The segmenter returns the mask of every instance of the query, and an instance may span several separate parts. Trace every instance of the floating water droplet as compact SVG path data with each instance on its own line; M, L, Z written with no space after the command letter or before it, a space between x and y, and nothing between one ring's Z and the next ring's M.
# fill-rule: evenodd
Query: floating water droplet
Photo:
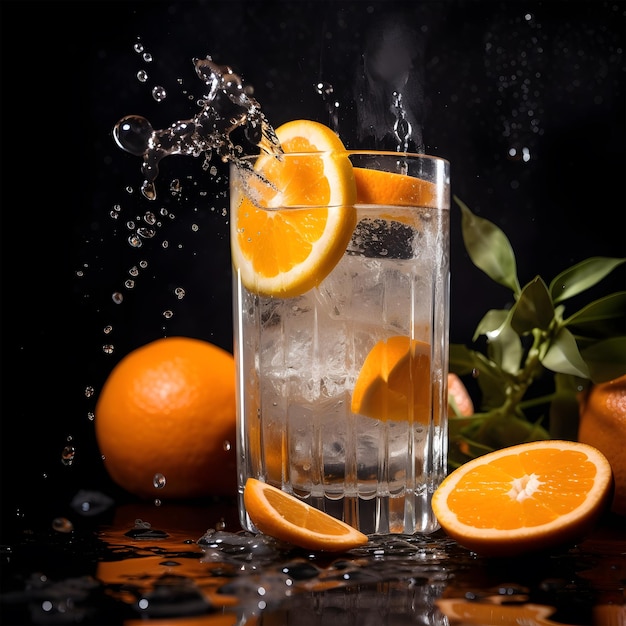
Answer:
M163 313L163 317L167 319L171 319L173 316L174 315L172 311L170 310L165 310Z
M137 266L134 266L130 268L128 272L130 276L137 277L139 273L139 268L138 270Z
M134 44L133 48L135 52L139 54L143 52L144 50L143 44L139 42L138 42Z
M138 80L143 83L147 82L147 81L149 77L146 71L144 70L139 70L136 75Z
M69 445L63 448L61 458L63 464L67 466L72 465L76 454L76 450L73 446Z
M93 396L95 392L93 386L87 386L85 389L84 393L85 397L89 398Z
M226 440L223 443L223 449L226 451L230 451L232 447L232 445L230 441Z
M131 279L127 279L124 284L124 286L128 289L133 289L135 285L135 281Z
M149 63L153 62L153 58L152 54L148 53L144 53L142 59L143 57L144 62Z
M123 300L123 294L119 292L114 292L112 295L112 299L115 304L121 304Z
M109 354L109 355L114 353L114 346L111 344L104 344L102 347L102 349L105 354Z
M141 239L138 235L134 234L133 234L128 238L128 242L132 247L137 248L142 247L143 243Z
M153 485L155 489L161 489L165 487L166 483L166 477L161 473L156 473L153 478Z
M152 96L155 101L160 102L166 99L167 95L166 90L161 86L155 86L152 90Z
M87 417L89 421L94 421L95 417L95 416L94 412L90 411L87 413Z
M182 287L178 287L174 289L174 293L177 298L177 299L181 300L186 296L185 291Z
M112 332L113 328L111 325L106 325L103 330L104 334L109 334Z

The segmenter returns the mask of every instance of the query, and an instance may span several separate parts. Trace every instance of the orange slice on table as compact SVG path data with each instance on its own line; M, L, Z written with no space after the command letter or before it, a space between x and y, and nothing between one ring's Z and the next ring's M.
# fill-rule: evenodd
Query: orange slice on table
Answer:
M258 530L265 534L285 542L308 549L333 552L345 551L365 544L368 540L367 536L345 523L268 484L253 478L248 478L244 490L244 502L248 515Z
M322 124L307 120L295 120L276 128L276 134L285 153L325 152L317 156L287 159L267 154L260 155L253 168L261 177L249 176L247 192L234 199L231 220L231 249L234 266L246 288L256 293L284 297L300 295L320 283L331 271L345 252L356 223L356 210L353 206L356 198L353 169L342 142L334 131ZM282 209L286 206L302 208Z
M375 344L364 361L356 381L352 397L351 408L353 413L385 421L405 421L413 419L424 423L428 421L430 414L430 345L424 342L413 340L406 336L392 336Z
M486 556L510 556L560 545L580 538L591 529L608 504L612 486L611 467L602 453L594 447L571 441L545 440L521 444L492 452L467 462L447 476L433 495L432 508L443 529L462 546Z

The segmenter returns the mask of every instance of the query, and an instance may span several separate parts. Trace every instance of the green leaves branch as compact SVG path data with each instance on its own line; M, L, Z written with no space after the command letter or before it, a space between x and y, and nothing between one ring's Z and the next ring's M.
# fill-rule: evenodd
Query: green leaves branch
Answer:
M449 423L450 439L449 463L452 468L489 451L527 441L557 437L575 439L578 416L576 395L588 384L610 380L626 373L626 291L613 293L589 303L566 318L564 302L594 286L625 262L626 258L591 257L559 273L548 285L539 275L522 287L518 279L516 258L508 238L495 224L474 214L456 195L454 199L461 210L463 240L471 261L494 281L512 291L514 302L511 309L489 309L478 324L471 341L472 347L461 344L450 344L450 370L461 376L475 376L481 396L480 411L469 417L450 415ZM529 391L533 382L550 372L554 379L554 391L546 397L533 397ZM527 410L544 406L546 411L534 422L527 417ZM542 424L549 421L550 431Z

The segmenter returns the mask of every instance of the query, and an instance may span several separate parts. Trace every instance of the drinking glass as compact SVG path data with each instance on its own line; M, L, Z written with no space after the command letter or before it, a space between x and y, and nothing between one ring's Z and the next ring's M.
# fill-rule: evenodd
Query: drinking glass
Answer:
M366 533L430 533L439 527L431 508L431 496L447 472L447 396L449 305L449 162L429 155L374 151L349 151L348 156L354 168L407 175L419 193L405 194L392 178L370 198L357 187L356 224L343 254L330 272L304 294L287 297L257 293L243 285L240 268L233 263L234 344L237 367L238 480L240 523L245 530L256 530L245 509L242 493L248 476L268 482ZM253 193L248 169L232 164L231 169L231 244L236 234L237 214L242 198ZM267 210L304 211L312 209L285 205Z

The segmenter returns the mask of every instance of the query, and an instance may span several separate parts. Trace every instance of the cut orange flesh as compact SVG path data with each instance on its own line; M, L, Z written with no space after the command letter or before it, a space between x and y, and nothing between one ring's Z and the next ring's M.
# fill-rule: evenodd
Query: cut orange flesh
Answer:
M246 483L244 491L244 502L248 515L258 530L265 534L294 545L313 550L337 552L347 550L367 543L367 536L345 523L268 484L250 477Z
M276 134L285 153L298 155L286 157L263 154L257 159L254 170L258 177L245 171L238 174L239 184L234 184L231 219L231 249L234 266L246 288L253 292L271 296L293 297L304 293L318 284L329 274L344 254L356 223L356 191L352 166L340 138L329 128L314 121L296 120L277 128Z
M435 514L443 529L461 545L484 555L508 556L561 544L581 537L591 528L607 505L612 485L611 467L602 453L591 446L571 441L545 440L517 445L492 452L467 462L447 476L433 495L432 505Z
M430 416L430 346L426 343L403 336L392 336L375 344L365 360L357 378L352 397L351 409L353 413L385 421L401 421L414 420L426 423Z

